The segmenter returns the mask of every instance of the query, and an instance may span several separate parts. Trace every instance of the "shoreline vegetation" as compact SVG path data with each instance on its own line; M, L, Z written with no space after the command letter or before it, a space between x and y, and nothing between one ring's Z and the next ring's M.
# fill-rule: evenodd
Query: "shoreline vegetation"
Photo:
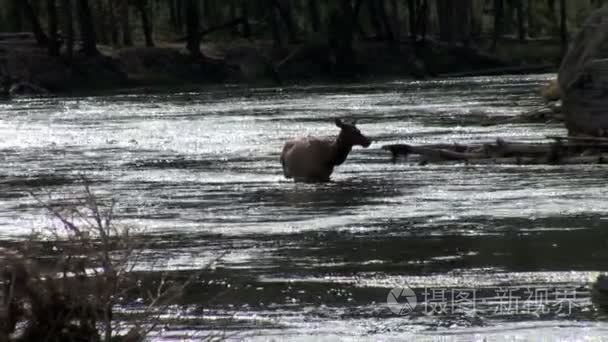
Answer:
M602 1L586 0L577 2L528 0L464 0L457 3L443 0L342 0L338 1L298 0L229 1L203 0L170 1L134 0L73 1L69 0L26 1L0 0L0 15L4 20L0 25L0 92L7 96L92 93L132 89L142 92L226 84L249 85L278 85L339 82L362 82L370 80L404 78L417 79L441 77L556 72L571 36L588 13L603 5Z
M559 47L555 42L529 43L547 47L547 56L538 57L520 56L518 61L509 61L476 48L459 45L447 45L439 41L429 40L422 43L402 42L397 50L386 51L386 55L378 56L376 52L388 49L382 42L361 42L354 47L358 60L351 73L347 76L336 74L329 47L322 41L301 43L278 50L268 42L238 42L225 46L213 43L202 45L203 58L195 60L179 45L171 44L161 47L138 47L116 48L101 45L99 56L74 56L70 62L64 56L48 57L44 48L37 45L31 34L20 33L13 35L5 34L0 40L0 70L5 70L1 92L7 95L64 95L101 92L161 92L167 89L197 89L211 85L284 85L322 83L351 83L382 79L422 79L438 77L490 76L508 74L541 73L556 73L558 69Z
M47 228L34 231L22 241L10 242L8 248L0 246L0 337L0 341L75 341L134 342L145 341L163 322L161 315L170 305L182 298L200 277L211 272L210 265L224 256L219 255L209 263L188 274L167 274L155 270L153 265L146 269L138 269L146 262L144 255L151 245L143 238L145 232L115 221L115 200L93 192L86 178L81 178L83 191L73 194L77 198L72 206L66 207L51 203L52 199L42 198L34 193L29 193L47 213L54 223ZM223 335L210 333L205 336L199 336L199 340L224 340Z

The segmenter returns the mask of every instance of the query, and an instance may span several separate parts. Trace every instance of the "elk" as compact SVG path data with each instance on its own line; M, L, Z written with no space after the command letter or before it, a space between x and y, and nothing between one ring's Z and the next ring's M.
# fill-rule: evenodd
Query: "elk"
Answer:
M320 182L329 182L332 173L335 167L343 164L354 146L361 146L365 148L369 147L371 143L371 139L363 135L356 126L356 121L349 122L345 122L338 118L335 121L336 126L342 130L336 138L327 138L305 137L300 138L286 142L283 148L280 159L282 166L284 176L288 179L293 178L295 182L305 182L309 183Z

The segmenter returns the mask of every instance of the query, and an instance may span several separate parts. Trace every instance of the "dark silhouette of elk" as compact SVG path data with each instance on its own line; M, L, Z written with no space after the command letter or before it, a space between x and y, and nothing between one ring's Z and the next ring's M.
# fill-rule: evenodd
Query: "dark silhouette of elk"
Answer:
M368 137L364 136L356 126L356 121L348 123L336 118L335 123L341 130L338 136L334 138L318 138L312 137L300 138L286 142L283 149L280 160L282 165L284 176L289 179L292 178L297 182L328 182L335 167L341 165L347 158L353 146L361 146L366 148L370 146L371 141Z

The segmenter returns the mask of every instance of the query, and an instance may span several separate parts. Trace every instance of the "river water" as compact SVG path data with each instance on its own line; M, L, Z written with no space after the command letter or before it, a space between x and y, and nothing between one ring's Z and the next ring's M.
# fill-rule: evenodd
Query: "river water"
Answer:
M198 93L29 99L0 102L0 240L15 240L51 221L28 192L51 197L54 203L69 202L81 189L79 178L86 176L99 196L112 196L117 202L117 222L143 229L150 246L140 270L194 273L212 263L188 293L164 312L168 323L154 335L160 340L221 336L239 340L288 340L555 341L602 341L608 338L608 325L590 301L590 284L607 265L608 169L604 166L473 166L444 164L420 166L412 159L391 163L390 156L379 147L391 143L462 143L492 141L498 137L514 141L543 141L547 135L564 135L562 126L531 124L479 125L481 118L504 119L541 104L537 90L551 75L461 78L427 81L398 81L342 86L335 85L268 88L217 87ZM370 149L355 148L346 163L336 169L331 184L295 184L282 178L278 158L284 141L298 135L335 135L334 117L358 118L361 131L375 140ZM396 287L396 304L389 306L387 300ZM409 313L412 303L412 292L416 297L416 309Z

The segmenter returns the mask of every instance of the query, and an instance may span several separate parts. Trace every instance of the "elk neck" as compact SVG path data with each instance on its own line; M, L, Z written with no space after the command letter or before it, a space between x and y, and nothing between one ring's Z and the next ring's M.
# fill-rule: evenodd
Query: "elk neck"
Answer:
M343 136L341 132L336 139L332 143L332 155L331 162L333 166L341 165L347 159L348 155L351 151L353 146L351 143L347 142Z

